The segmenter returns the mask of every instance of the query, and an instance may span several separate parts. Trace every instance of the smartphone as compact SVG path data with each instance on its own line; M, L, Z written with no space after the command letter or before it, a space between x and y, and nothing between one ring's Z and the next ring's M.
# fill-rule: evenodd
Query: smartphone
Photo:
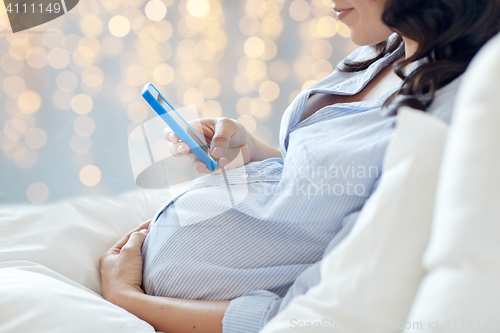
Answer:
M178 137L189 146L190 150L199 160L205 164L208 170L213 171L218 167L218 161L213 159L209 154L210 148L205 141L189 124L161 94L151 83L147 83L143 89L142 94L143 97L153 109L167 124Z

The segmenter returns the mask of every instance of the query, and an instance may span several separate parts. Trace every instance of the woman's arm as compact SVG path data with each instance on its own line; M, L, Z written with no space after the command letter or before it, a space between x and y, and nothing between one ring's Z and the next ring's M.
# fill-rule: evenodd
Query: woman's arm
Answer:
M149 323L158 331L175 333L196 332L218 333L222 332L222 320L230 301L210 301L188 300L147 295L140 291L129 288L122 288L119 292L111 297L110 301Z
M250 162L261 161L266 159L275 157L280 158L282 157L280 150L277 149L261 141L253 135L249 134L247 138L249 142L250 152Z
M230 301L209 301L187 300L154 296L146 295L141 288L142 282L142 260L141 249L150 221L147 221L137 228L129 232L104 254L99 261L100 266L103 295L105 299L123 308L154 326L156 330L175 333L199 331L204 332L222 332L222 319Z

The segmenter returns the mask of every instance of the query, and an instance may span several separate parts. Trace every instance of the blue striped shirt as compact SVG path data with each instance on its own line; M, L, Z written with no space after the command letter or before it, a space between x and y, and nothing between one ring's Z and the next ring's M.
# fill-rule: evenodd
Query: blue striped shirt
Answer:
M144 262L143 287L147 295L206 300L232 300L223 319L223 332L257 332L294 297L303 293L319 282L319 263L322 257L345 237L355 222L359 212L376 187L385 151L393 130L396 117L383 117L379 111L384 100L397 90L398 85L376 100L326 106L301 122L299 121L310 94L317 93L352 95L358 92L383 69L404 53L403 47L381 59L364 71L357 73L344 73L336 70L329 76L300 93L286 110L280 127L280 147L283 159L275 158L247 164L244 168L245 176L241 178L241 169L229 170L227 174L231 189L236 193L244 187L244 198L233 207L220 210L225 185L221 174L197 179L190 188L174 198L156 214L142 249ZM429 111L449 122L456 83L434 103ZM373 56L372 48L360 47L348 59L360 60ZM197 223L185 225L185 220L193 220Z

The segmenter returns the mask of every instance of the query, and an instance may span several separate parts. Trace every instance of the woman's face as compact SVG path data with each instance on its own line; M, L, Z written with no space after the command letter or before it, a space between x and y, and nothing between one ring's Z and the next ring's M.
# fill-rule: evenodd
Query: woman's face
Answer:
M388 38L393 32L382 21L381 17L386 1L387 0L332 0L334 10L337 11L338 19L344 23L349 27L352 41L359 46L376 44L381 42Z

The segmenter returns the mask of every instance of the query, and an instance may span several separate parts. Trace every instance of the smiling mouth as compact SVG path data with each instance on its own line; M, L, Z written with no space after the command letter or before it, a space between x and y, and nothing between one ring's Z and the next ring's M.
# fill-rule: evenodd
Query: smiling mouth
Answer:
M333 8L337 15L338 20L341 20L351 13L354 9L355 8Z

